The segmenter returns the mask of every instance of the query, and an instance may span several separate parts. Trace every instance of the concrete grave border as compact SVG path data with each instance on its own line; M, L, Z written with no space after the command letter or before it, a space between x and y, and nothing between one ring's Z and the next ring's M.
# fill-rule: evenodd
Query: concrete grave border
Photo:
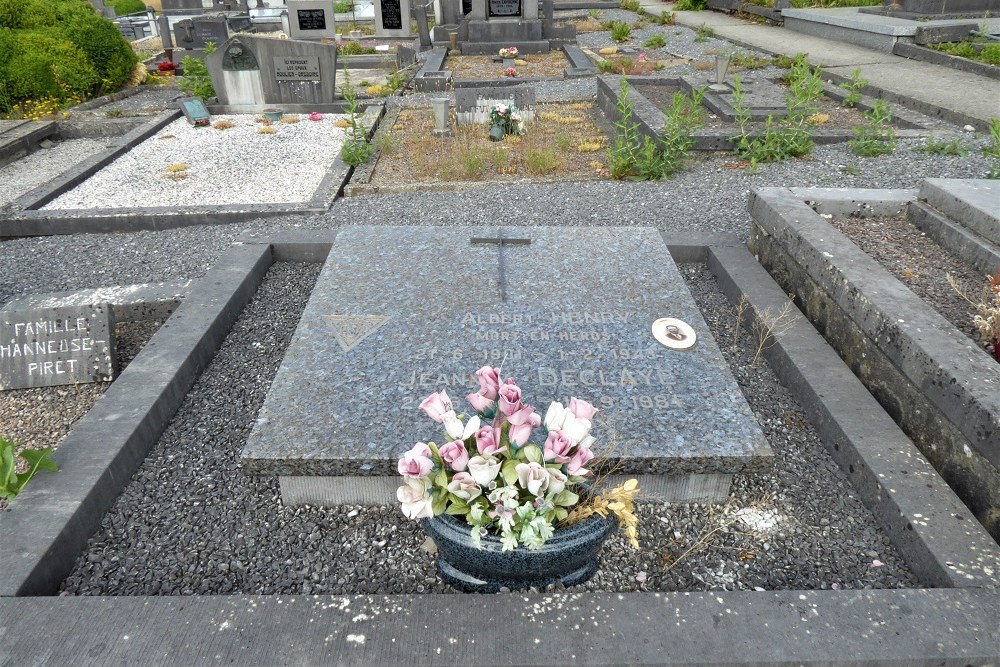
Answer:
M378 596L51 597L111 503L130 478L275 261L324 262L337 231L300 231L243 238L192 288L179 308L68 437L56 454L62 472L36 478L4 516L4 567L0 569L0 616L8 664L99 665L112 663L173 664L285 664L484 665L503 664L784 665L788 664L863 665L886 663L917 665L994 664L1000 654L1000 550L924 458L859 386L856 378L802 316L766 352L779 377L797 393L811 398L808 408L822 438L924 585L938 587L915 590L553 594ZM731 300L745 294L754 314L787 297L733 236L663 235L674 261L707 263ZM39 642L37 627L58 628L59 641Z
M1000 367L981 349L822 217L834 213L862 215L904 210L917 195L912 191L758 188L752 191L748 208L753 219L748 246L786 292L795 294L796 302L903 428L918 439L918 447L1000 541Z
M159 230L206 224L227 224L260 218L297 214L321 213L327 211L343 190L354 170L337 155L329 167L309 202L238 205L220 205L41 210L43 206L85 181L101 169L181 116L179 109L160 114L116 140L111 148L75 165L59 176L20 197L10 206L11 210L0 215L0 237L18 237L62 234L123 232L141 230ZM367 137L371 138L385 112L385 103L369 104L359 122L367 129ZM225 108L213 107L217 113Z
M650 75L648 76L626 76L629 100L634 104L633 119L637 124L640 135L660 142L666 114L635 88L634 84L658 84L679 86L690 90L690 85L681 78ZM621 77L616 75L598 75L597 80L597 104L609 122L614 123L621 119L616 104ZM737 130L700 130L692 133L691 138L695 141L694 150L709 151L732 151L735 143L732 138ZM893 109L893 118L897 124L896 137L901 139L931 136L939 133L921 127L916 115L906 109ZM855 137L850 130L834 130L815 128L812 132L812 138L816 145L843 143ZM824 95L836 101L842 100L848 93L830 83L824 83ZM860 111L870 111L875 101L873 97L863 96L857 107Z

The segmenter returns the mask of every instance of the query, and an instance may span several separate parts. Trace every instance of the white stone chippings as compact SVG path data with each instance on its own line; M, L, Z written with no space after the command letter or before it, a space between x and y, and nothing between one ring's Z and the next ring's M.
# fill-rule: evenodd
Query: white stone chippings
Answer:
M257 204L309 201L336 157L346 136L346 130L334 126L335 121L346 116L329 114L320 121L310 121L304 116L295 124L274 123L275 134L258 134L262 125L254 121L254 114L213 116L213 121L228 120L236 126L221 131L212 127L195 128L181 117L89 178L85 182L46 205L45 209L62 209ZM186 163L188 176L180 181L165 178L165 168L176 163Z

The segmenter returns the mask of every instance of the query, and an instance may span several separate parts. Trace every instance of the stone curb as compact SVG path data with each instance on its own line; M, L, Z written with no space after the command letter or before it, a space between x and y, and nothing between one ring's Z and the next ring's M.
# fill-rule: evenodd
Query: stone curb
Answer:
M954 69L994 79L1000 80L1000 68L984 63L955 56L919 45L897 42L893 47L892 53L907 58L944 66Z
M950 179L930 178L923 181L919 191L918 198L949 218L961 224L990 243L1000 245L1000 182L988 179Z
M948 590L920 590L582 594L578 593L396 596L188 596L0 599L0 616L5 617L7 664L88 667L114 664L175 665L376 665L388 667L533 665L538 666L775 666L856 667L875 665L942 666L995 665L1000 651L1000 591L976 589ZM39 628L58 628L59 641L39 642Z
M912 224L982 273L991 275L1000 270L1000 250L990 245L961 225L957 224L922 202L914 201L908 209L908 218Z
M0 135L0 166L6 165L22 156L35 150L39 142L48 137L58 133L58 123L50 122L33 122L23 123L5 132Z
M1000 586L1000 549L955 494L940 478L928 461L882 409L836 353L794 306L789 320L774 334L775 343L764 352L780 380L799 398L833 458L838 462L897 548L923 583L937 587ZM745 297L753 317L772 320L789 302L788 297L744 247L711 248L708 264L733 304Z
M77 557L119 493L137 469L185 397L187 391L211 359L273 261L269 247L247 246L232 248L191 291L190 295L64 440L54 457L61 471L25 489L4 514L3 566L0 570L0 596L51 595L72 568Z
M870 390L896 419L992 534L1000 535L1000 469L1000 371L987 354L787 189L761 188L753 190L748 208L753 219L749 247L786 290L798 294L801 306Z

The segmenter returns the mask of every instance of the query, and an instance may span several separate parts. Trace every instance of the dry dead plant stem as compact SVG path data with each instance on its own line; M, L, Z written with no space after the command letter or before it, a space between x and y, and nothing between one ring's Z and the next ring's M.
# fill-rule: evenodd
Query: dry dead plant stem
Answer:
M709 506L709 515L703 528L694 543L679 556L673 559L664 567L663 574L667 573L687 558L707 548L717 534L727 529L740 520L739 514L733 510L736 501L731 497L718 511L715 506ZM764 509L771 501L771 496L764 496L763 498L748 505L746 509Z
M789 298L784 304L779 312L773 313L770 307L766 308L763 312L758 312L751 325L756 347L751 365L756 366L765 351L776 342L776 337L792 329L795 325L793 300Z

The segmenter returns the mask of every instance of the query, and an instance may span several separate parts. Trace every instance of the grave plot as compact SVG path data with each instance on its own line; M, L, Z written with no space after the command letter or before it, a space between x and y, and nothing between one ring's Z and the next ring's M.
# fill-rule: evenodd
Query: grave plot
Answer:
M332 235L312 232L269 243L238 245L188 295L170 326L167 380L180 367L181 343L195 346L209 328L219 353L191 390L146 462L130 455L139 472L117 502L106 487L79 513L67 494L95 465L70 466L29 488L5 518L16 559L1 573L4 589L24 594L53 593L66 573L64 591L100 594L101 614L82 613L94 599L12 598L14 655L31 653L20 632L21 625L59 622L67 636L49 657L88 653L96 643L127 633L130 642L93 652L102 659L167 648L158 639L184 629L185 642L202 647L228 629L277 632L286 655L291 640L305 663L332 656L354 655L361 664L413 664L413 650L402 656L370 637L397 639L404 624L426 626L437 661L476 665L496 649L489 629L476 631L476 642L436 635L429 613L477 619L485 601L517 634L550 622L573 623L550 641L573 643L589 617L591 637L627 622L629 637L656 644L666 635L676 657L687 650L691 625L712 623L731 640L697 646L697 660L761 663L781 635L797 637L781 657L832 662L962 658L973 662L996 651L991 628L999 551L907 441L889 433L864 392L851 391L827 347L803 348L810 330L795 313L796 327L775 332L776 343L763 349L764 356L792 355L782 373L807 378L797 395L833 392L849 398L811 402L800 412L788 392L775 394L757 384L768 377L753 331L732 329L740 314L766 310L768 299L788 300L738 244L687 238L664 241L669 257L708 264L720 284L695 264L680 267L707 319L698 343L711 346L714 337L750 395L755 419L775 445L782 470L773 475L740 475L733 495L741 501L773 484L785 494L773 505L703 508L649 506L643 509L648 543L639 555L608 544L600 576L590 588L489 597L445 595L397 596L391 592L444 592L416 525L401 518L396 507L281 508L277 484L234 475L235 457L289 341L317 270L280 261L321 260L333 246ZM373 343L387 353L390 322L374 328L342 321L324 335L357 351ZM599 663L626 662L635 642L622 642L624 625L603 640ZM62 537L26 530L34 515L75 521ZM267 640L228 653L236 661L272 655ZM804 422L805 416L824 424L818 433L836 443L828 455ZM750 309L725 305L718 287L732 296L748 293ZM510 272L507 283L512 304L527 291ZM936 586L927 590L843 590L844 588ZM110 509L85 553L82 544L105 512ZM483 280L502 299L496 274ZM185 660L193 649L175 648L170 657ZM327 592L343 593L338 599L300 596ZM524 246L490 248L512 256ZM101 623L83 633L81 623L99 618ZM396 252L384 245L370 248L376 255ZM865 413L864 435L851 431ZM711 593L645 592L701 589ZM126 429L135 411L114 426ZM734 528L716 530L722 517ZM727 657L737 642L741 655ZM181 613L176 594L186 595ZM307 631L321 624L321 637ZM375 357L391 364L391 353Z
M159 207L274 204L279 203L300 204L309 202L338 155L346 134L343 124L344 115L326 114L321 120L311 121L306 115L284 114L278 121L268 121L262 115L214 115L210 127L195 127L183 118L177 119L77 186L42 207L43 212L102 208Z
M601 179L607 176L607 125L592 102L575 102L532 105L524 111L533 113L535 119L525 122L525 133L520 136L508 135L501 141L490 141L488 123L460 124L456 108L449 111L448 124L451 135L436 135L433 109L428 107L412 107L388 112L374 141L380 150L373 165L355 173L344 193L355 194L411 189L415 187L450 188L459 183L472 185L510 182L528 179L535 181L580 181Z
M562 50L557 50L542 54L521 54L514 58L502 58L485 55L448 55L444 62L444 68L452 71L455 80L499 80L507 78L545 79L549 78L558 79L563 78L564 71L570 64Z
M754 219L749 245L780 284L793 294L803 310L871 391L997 540L1000 534L1000 365L983 346L995 347L995 340L983 341L980 331L970 332L970 315L990 316L992 299L985 277L1000 269L997 240L996 190L991 181L953 181L929 179L916 197L913 193L887 191L757 190L749 206ZM891 225L892 232L916 239L925 233L945 248L935 247L926 241L905 244L897 256L890 253L895 241L879 242L881 228L866 221L870 215L892 215L909 208L908 217L926 233ZM946 273L950 268L974 296L986 296L983 312L950 295ZM839 227L855 238L860 248L837 231ZM848 215L850 222L826 220L837 215ZM996 334L987 326L988 339Z

